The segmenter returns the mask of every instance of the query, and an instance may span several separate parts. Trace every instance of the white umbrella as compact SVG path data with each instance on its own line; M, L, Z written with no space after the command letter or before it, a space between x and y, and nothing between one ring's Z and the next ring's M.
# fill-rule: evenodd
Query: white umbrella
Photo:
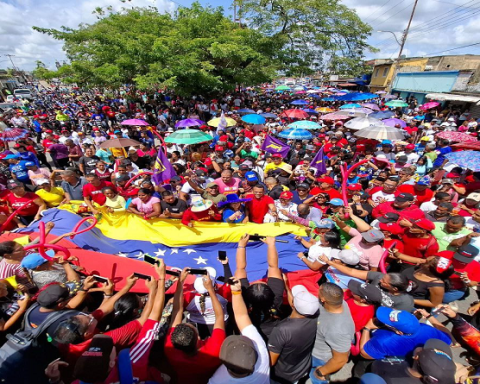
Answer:
M333 115L342 115L350 117L365 117L366 115L367 114L358 109L343 109L333 113Z
M401 130L396 128L385 125L378 125L371 127L365 128L355 132L355 136L377 140L400 140L404 139L404 135Z
M345 123L345 128L347 128L357 130L376 126L380 126L384 125L381 120L367 116L365 117L357 117Z

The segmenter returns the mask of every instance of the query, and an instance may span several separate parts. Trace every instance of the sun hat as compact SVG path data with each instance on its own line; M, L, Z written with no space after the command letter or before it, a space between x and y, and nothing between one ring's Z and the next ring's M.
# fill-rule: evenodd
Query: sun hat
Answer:
M253 200L250 198L242 199L236 194L228 194L226 197L227 200L226 201L222 201L218 203L218 207L220 207L224 206L228 204L235 203L240 203L249 201ZM193 212L193 207L192 210Z
M202 212L212 207L213 203L211 200L206 200L202 198L199 196L193 196L192 198L191 207L191 211L194 212Z
M318 298L309 292L305 286L301 285L297 285L292 288L293 304L295 309L298 313L304 316L311 316L315 314L319 311L319 302Z
M417 318L412 314L408 312L404 311L395 310L390 308L384 307L379 307L376 312L376 316L378 320L387 325L394 328L399 331L405 334L414 334L420 329L420 324Z
M292 166L289 164L283 164L277 168L283 170L286 172L291 174L292 172Z
M197 277L194 282L194 288L199 294L203 294L207 292L207 290L204 285L203 283L203 279L204 275ZM213 283L215 283L217 274L216 270L212 267L205 267L205 268L208 272L208 274Z

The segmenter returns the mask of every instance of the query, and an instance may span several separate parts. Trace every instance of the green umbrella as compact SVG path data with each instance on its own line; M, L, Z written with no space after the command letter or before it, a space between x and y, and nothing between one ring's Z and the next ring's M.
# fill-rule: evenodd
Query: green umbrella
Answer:
M281 91L286 90L290 90L290 87L285 85L281 85L279 86L278 86L274 89L277 90Z
M386 103L385 104L386 106L391 107L397 108L400 107L407 107L408 105L407 103L401 100L393 100Z
M193 129L183 129L175 132L169 135L164 141L168 143L183 144L195 144L209 141L214 139L213 137L199 130Z

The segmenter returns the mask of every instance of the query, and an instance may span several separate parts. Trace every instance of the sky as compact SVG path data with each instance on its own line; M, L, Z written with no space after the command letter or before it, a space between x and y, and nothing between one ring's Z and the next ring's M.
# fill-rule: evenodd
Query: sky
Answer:
M94 23L97 17L91 13L97 7L111 6L116 9L133 6L155 6L161 11L173 11L179 6L190 6L193 0L114 0L0 0L0 68L12 68L10 58L4 55L13 55L11 59L18 68L29 70L34 69L36 60L40 60L53 69L56 61L62 61L67 58L62 50L62 43L33 30L32 26L51 28L58 28L64 26L75 28L81 23ZM480 25L477 21L480 16L480 0L419 0L410 31L403 53L406 57L464 54L480 54ZM378 48L379 52L366 52L366 58L397 58L399 47L391 33L377 31L393 31L400 40L413 8L414 0L342 0L344 4L355 10L361 19L372 26L373 31L368 41L371 46ZM232 15L231 0L200 0L203 5L223 6L227 14Z

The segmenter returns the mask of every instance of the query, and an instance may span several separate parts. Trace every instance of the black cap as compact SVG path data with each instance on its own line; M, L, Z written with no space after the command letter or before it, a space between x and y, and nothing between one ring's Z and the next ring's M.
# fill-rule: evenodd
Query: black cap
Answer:
M37 302L41 307L48 308L53 308L57 303L67 299L69 296L69 289L65 285L61 284L52 284L39 293L37 300Z
M195 174L200 177L205 177L207 175L206 172L200 169L196 169L198 170L195 170Z
M301 188L303 189L307 189L306 190L310 189L310 185L306 183L301 183L297 185L297 190Z
M400 217L400 215L396 213L392 212L388 212L383 215L384 216L378 217L378 221L382 222L383 223L394 223L398 221Z
M382 294L381 289L374 285L367 283L363 283L353 279L349 281L348 286L351 292L363 298L367 301L371 303L378 304L382 302Z
M130 178L128 175L124 174L119 176L116 179L117 182L127 181L131 179Z
M414 195L407 193L400 193L400 194L396 196L395 200L399 202L413 202L415 199Z
M475 257L479 254L479 249L472 245L468 244L466 244L458 249L456 253L454 255L454 259L462 263L468 264L469 263L473 261Z
M246 164L242 164L239 166L239 170L244 171L244 170L246 171L250 170L250 167Z
M418 354L418 359L417 361L420 369L424 376L432 378L437 384L446 384L455 383L456 366L453 360L451 348L444 342L438 339L429 339L425 344L422 350Z

